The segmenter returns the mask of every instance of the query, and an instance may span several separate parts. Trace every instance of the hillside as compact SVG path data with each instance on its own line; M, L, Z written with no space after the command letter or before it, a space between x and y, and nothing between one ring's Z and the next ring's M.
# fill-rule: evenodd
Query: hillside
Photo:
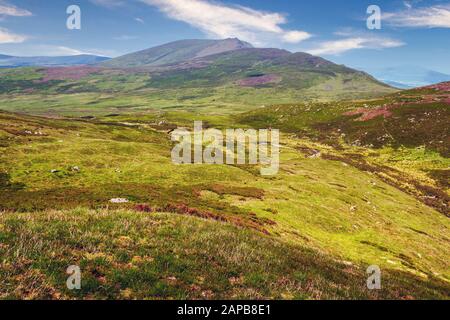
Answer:
M383 277L385 284L382 291L368 291L364 286L366 279L365 266L335 260L323 253L303 247L287 244L274 238L260 235L256 232L213 221L165 213L145 213L128 210L79 210L0 214L0 236L2 240L2 258L0 298L5 299L219 299L408 299L416 298L429 299L448 299L446 283L438 279L423 279L407 273L393 270L384 270ZM70 291L65 288L66 276L63 270L67 263L79 263L83 270L82 287L80 291Z
M138 53L120 57L99 65L85 66L0 69L0 102L3 110L48 114L49 110L53 113L67 115L92 115L140 111L144 109L190 108L195 109L211 109L224 113L249 110L262 105L282 103L295 103L299 101L324 101L362 99L377 97L398 91L393 88L379 82L366 73L351 69L305 53L291 53L285 50L261 48L249 48L249 45L236 39L220 40L188 40L172 43ZM41 94L45 96L45 105L37 105L29 102L40 98Z
M174 166L170 158L171 143L166 131L174 125L190 126L192 114L176 112L112 116L96 119L57 119L0 112L0 232L2 260L0 297L70 299L75 293L65 290L65 265L77 264L83 267L85 284L78 298L201 298L280 298L284 299L357 298L381 299L448 298L449 286L448 243L449 219L417 195L410 194L386 180L387 169L379 175L369 169L377 161L391 165L391 160L397 158L394 168L401 165L397 151L383 151L378 157L370 147L329 146L326 141L300 135L282 134L281 172L275 177L261 177L257 168L246 166ZM405 177L411 176L431 166L436 170L448 166L448 160L420 150L404 149ZM374 292L366 289L366 267L374 263L383 269L383 290ZM318 122L333 123L334 117L322 116L320 103L313 113L297 113L297 123L307 123L311 115ZM209 114L202 118L215 127L229 127L236 123L236 116L216 116ZM348 161L368 152L366 168ZM333 112L340 115L355 107L339 105ZM126 198L129 202L120 204L110 203L112 198ZM30 290L27 279L34 279L35 286ZM250 121L248 114L241 121Z
M332 159L343 162L381 177L386 182L414 196L422 202L449 216L450 192L448 180L449 176L450 138L449 126L450 120L450 82L401 92L378 99L366 101L279 105L263 108L239 115L239 123L259 128L273 127L311 141L300 148L310 155L320 154L327 159ZM325 148L322 144L330 146L332 150Z

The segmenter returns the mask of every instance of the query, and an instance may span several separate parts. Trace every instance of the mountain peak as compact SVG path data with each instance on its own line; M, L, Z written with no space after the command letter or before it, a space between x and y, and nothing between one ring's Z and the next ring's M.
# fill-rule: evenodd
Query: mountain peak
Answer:
M193 39L176 41L134 53L128 54L106 62L101 65L108 67L152 67L175 64L221 53L254 47L250 44L235 38L227 38L229 39L217 40Z

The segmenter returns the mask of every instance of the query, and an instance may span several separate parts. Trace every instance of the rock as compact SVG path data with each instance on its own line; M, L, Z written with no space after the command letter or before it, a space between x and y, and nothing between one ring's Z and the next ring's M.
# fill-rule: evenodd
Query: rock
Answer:
M72 171L79 172L80 170L81 169L77 166L75 166L71 168Z
M321 152L319 151L310 156L308 158L312 159L316 159L321 157Z
M53 169L49 172L53 173L57 173L60 171L56 169Z
M109 201L112 203L120 204L123 203L128 203L129 201L128 199L122 198L114 198Z

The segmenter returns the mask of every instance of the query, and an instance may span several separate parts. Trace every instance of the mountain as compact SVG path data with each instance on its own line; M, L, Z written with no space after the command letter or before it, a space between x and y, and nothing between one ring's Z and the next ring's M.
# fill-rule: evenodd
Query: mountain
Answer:
M343 100L371 98L398 91L366 73L333 63L320 57L301 52L293 53L286 50L271 48L254 48L249 44L238 39L226 39L224 40L182 40L130 54L90 66L72 67L64 69L46 68L16 72L8 71L7 76L0 77L0 93L20 93L24 91L49 94L95 93L99 94L142 95L146 97L144 103L155 103L160 106L169 107L183 105L215 105L219 102L227 106L235 106L240 109L255 105L259 105L324 100Z
M80 65L90 65L102 62L111 59L106 57L91 55L58 56L52 57L39 56L33 57L19 57L4 55L0 55L0 67L5 68L30 67L38 66L41 67L71 66Z
M251 44L242 41L238 39L226 39L224 40L182 40L174 42L122 56L103 63L102 66L109 67L130 67L157 66L166 65L184 62L211 55L246 48L252 48Z
M450 75L416 66L400 66L396 67L392 67L379 69L366 70L381 81L398 88L406 89L425 86L446 81L450 81Z
M351 98L361 95L387 93L395 91L390 87L378 81L366 73L333 63L320 57L301 52L293 53L286 50L271 48L241 48L220 53L194 58L169 65L147 66L152 78L148 82L149 87L164 89L197 88L202 87L233 87L240 90L260 89L261 94L265 90L273 89L272 98L283 98L295 96L297 100L313 98ZM145 65L141 60L135 60L133 65Z

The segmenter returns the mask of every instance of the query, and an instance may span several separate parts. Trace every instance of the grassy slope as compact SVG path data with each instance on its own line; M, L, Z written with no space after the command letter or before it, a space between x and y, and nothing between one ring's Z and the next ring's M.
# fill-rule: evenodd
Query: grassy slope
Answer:
M203 67L154 70L150 69L121 69L95 68L63 69L55 71L39 68L0 69L0 104L3 110L27 112L34 114L71 115L106 115L110 113L120 113L141 112L145 110L188 109L192 110L201 108L203 112L213 112L232 113L250 110L262 105L303 101L327 101L339 99L368 98L394 92L393 88L384 85L367 75L341 66L335 65L322 59L302 54L290 55L284 51L272 49L248 49L207 57ZM238 81L256 74L277 74L281 81L250 87L239 86ZM58 75L47 79L48 72Z
M117 211L92 211L79 209L68 211L51 211L40 213L0 213L0 251L2 258L0 272L0 298L55 299L87 298L114 299L219 299L223 298L246 299L276 298L281 299L366 299L389 298L393 299L430 298L447 298L448 288L445 283L436 279L426 280L401 271L383 270L383 291L367 291L366 286L365 266L344 264L313 250L287 244L276 239L221 223L167 214L147 214L121 210ZM65 287L67 276L64 272L68 265L80 265L82 272L82 291L68 291Z
M262 178L255 168L222 166L187 166L175 167L170 160L170 144L167 134L152 130L149 126L129 127L123 125L78 121L48 119L2 113L0 118L1 148L0 168L2 172L0 202L2 208L28 211L83 207L114 207L107 200L117 197L126 197L132 201L122 207L129 208L142 203L159 208L183 204L190 208L196 208L194 215L203 216L207 213L236 225L269 232L275 241L295 246L306 246L323 255L350 265L366 266L377 263L385 271L400 272L408 279L412 276L428 281L448 281L449 223L446 217L379 179L374 175L336 161L306 158L302 152L303 143L310 144L309 140L303 142L290 135L283 135L282 165L280 174L273 178ZM401 292L417 298L424 296L419 289L409 290L407 286ZM215 124L229 125L227 118L210 116L209 121ZM20 233L11 233L11 242L20 239ZM47 265L38 265L42 272L47 273ZM442 294L448 289L448 282L443 282ZM39 217L52 221L44 212ZM332 291L325 282L323 291ZM389 297L390 293L384 291L380 297ZM276 290L263 296L277 295ZM295 294L309 294L302 289ZM65 213L54 213L62 219ZM121 122L120 118L109 118Z
M62 289L66 263L79 261L89 273L83 297L216 298L228 297L337 298L420 298L449 296L449 223L444 214L449 193L448 184L447 104L416 104L419 95L433 94L430 90L374 100L355 102L290 104L259 108L273 103L355 97L354 81L343 76L321 82L324 76L313 72L305 78L287 71L284 81L302 83L310 81L307 88L266 87L246 88L218 81L213 88L195 81L215 72L216 66L183 75L181 79L190 85L179 89L179 77L167 78L166 88L150 88L149 83L161 83L157 76L139 73L125 74L110 70L75 81L35 82L43 77L43 71L36 69L0 70L1 109L46 115L97 116L95 120L41 118L0 112L0 210L6 210L0 217L1 252L3 256L2 278L7 280L0 290L3 297L72 297ZM219 129L237 126L280 128L283 132L281 173L273 178L262 178L256 168L228 166L174 166L170 160L171 145L166 131L177 125L188 126L200 118ZM400 100L412 103L391 111L394 116L359 122L344 113L364 107L368 110ZM371 294L364 289L364 268L373 264L380 265L386 278L383 291ZM243 252L236 252L236 243L254 250L255 261L238 262ZM173 214L135 213L134 206L138 204ZM203 220L180 218L175 213L228 221L227 225ZM146 231L156 233L153 245L141 247L137 239L145 239ZM359 85L358 98L369 97L374 88L368 81L366 88ZM108 199L125 196L131 203L113 206ZM208 261L225 243L224 253L210 267ZM173 253L166 243L182 252L195 252L194 257ZM81 244L72 235L76 225L82 230ZM224 70L230 67L229 60L215 62ZM211 246L205 248L200 245L206 236ZM252 71L271 72L270 66ZM319 151L322 156L309 157Z
M423 103L423 95L413 91L402 94L369 101L344 102L313 104L278 105L252 111L239 115L239 123L262 128L269 127L280 128L285 131L305 140L304 145L297 148L308 151L309 155L322 151L323 155L329 159L335 159L371 172L403 190L420 198L422 202L433 206L448 216L449 195L448 176L450 144L448 128L450 117L448 102L438 101L442 93L433 93L431 101ZM356 110L362 110L367 114L375 114L380 111L384 112L384 105L390 113L386 116L381 115L363 121L359 119L360 115L351 115ZM330 151L325 145L333 147Z

